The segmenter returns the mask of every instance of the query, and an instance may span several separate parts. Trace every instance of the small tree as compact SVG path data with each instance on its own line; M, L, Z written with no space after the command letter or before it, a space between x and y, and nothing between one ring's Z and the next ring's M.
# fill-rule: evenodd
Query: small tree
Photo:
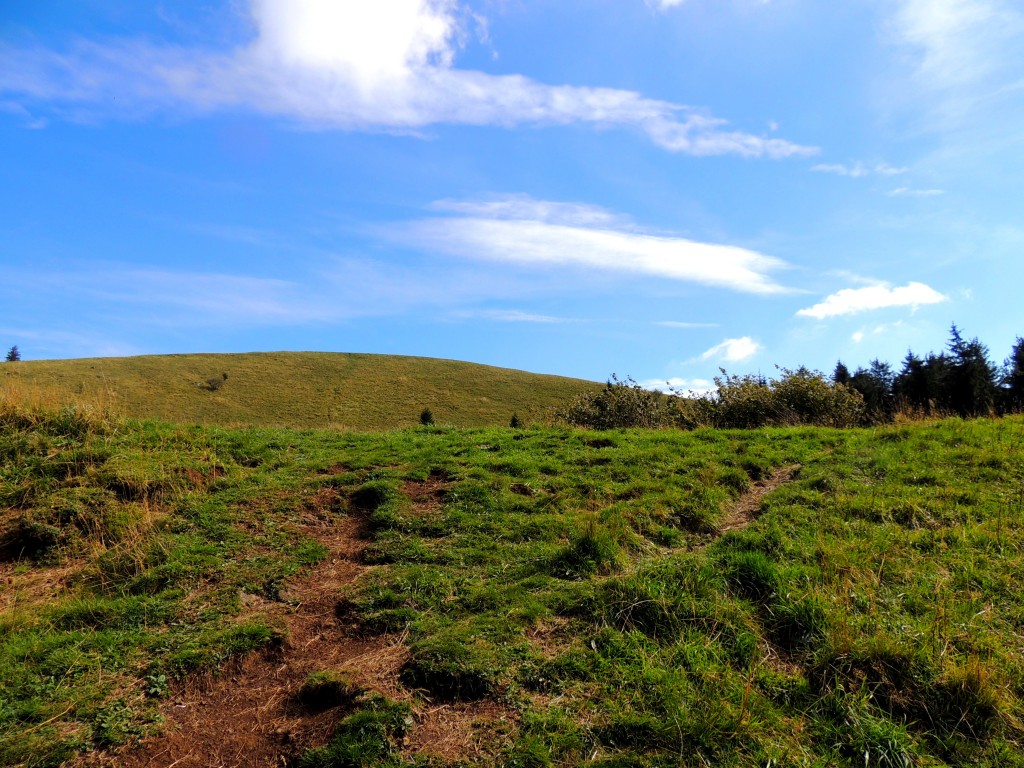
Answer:
M852 377L848 368L842 361L838 361L832 376L832 380L834 384L839 384L848 385Z
M511 418L509 426L514 429L520 429L523 425L521 420L517 413L514 412Z
M1024 409L1024 338L1018 337L1009 358L1005 361L1005 370L1003 381L1008 410L1017 411Z
M425 408L420 415L420 421L421 425L426 426L430 426L434 425L434 418L432 412L429 408Z
M6 362L16 362L21 360L20 352L16 344L11 347L6 356Z
M664 394L646 389L630 377L622 381L613 373L602 391L596 392L585 392L556 413L556 417L572 426L601 430L620 428L653 428L671 426L675 414L668 407L669 400Z

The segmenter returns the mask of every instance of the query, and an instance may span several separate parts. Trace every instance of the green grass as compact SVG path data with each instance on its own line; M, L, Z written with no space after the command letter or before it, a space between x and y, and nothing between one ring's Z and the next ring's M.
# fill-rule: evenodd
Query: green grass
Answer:
M496 746L504 766L1024 766L1024 590L1024 419L946 421L863 430L793 429L676 432L413 428L377 434L174 426L152 422L101 422L68 412L38 416L8 408L0 420L0 524L11 582L0 593L14 607L0 616L0 764L57 765L77 752L132 740L155 728L160 697L177 678L281 639L272 622L237 619L245 592L277 600L281 583L324 555L296 526L324 489L341 494L332 514L359 514L369 521L366 560L377 565L339 601L369 632L403 632L411 653L399 679L422 702L498 700L517 714L517 725ZM318 707L341 691L348 712L330 743L302 758L307 766L403 765L400 741L410 726L407 705L356 692L326 674L307 680L306 693ZM713 535L729 504L772 468L801 464L795 479L766 497L764 514L745 530ZM12 594L24 580L58 566L71 568L70 590L58 595ZM424 482L444 484L440 504L416 505L408 490ZM19 541L35 542L20 558L12 555Z
M437 423L461 426L507 426L515 413L528 423L548 418L553 410L587 389L600 387L592 382L455 361L390 355L282 352L278 353L172 355L23 362L0 366L0 388L30 401L41 399L49 403L91 402L133 418L222 425L381 430L418 424L422 410L429 407ZM211 378L219 388L213 390L206 384Z

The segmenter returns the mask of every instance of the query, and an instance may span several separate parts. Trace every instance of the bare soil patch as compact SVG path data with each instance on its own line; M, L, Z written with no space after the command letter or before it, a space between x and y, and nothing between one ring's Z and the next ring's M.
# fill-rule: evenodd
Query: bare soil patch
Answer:
M401 747L406 755L427 754L449 759L488 756L503 742L499 735L517 727L515 713L493 701L438 705L413 700L413 694L399 683L399 673L410 657L404 636L366 636L337 606L345 590L368 567L360 563L364 547L362 519L337 515L342 500L329 488L310 499L297 528L320 541L331 552L327 559L282 589L281 602L272 602L254 595L243 595L242 619L260 616L284 627L284 642L278 647L242 658L218 672L190 678L175 690L161 711L165 721L162 733L131 748L83 756L76 764L96 768L280 768L291 764L304 750L324 744L349 710L340 706L317 712L298 702L298 691L311 672L334 671L359 688L413 704L414 726ZM446 478L433 476L426 481L406 483L403 489L421 514L429 514L441 506L448 483Z
M801 466L796 464L777 468L766 478L756 483L730 506L724 519L717 529L717 536L721 536L730 531L742 530L759 517L763 510L763 500L770 493L793 479Z
M429 756L452 762L478 759L492 760L498 756L501 746L506 741L501 737L511 735L518 726L518 718L506 707L492 701L479 701L470 703L452 703L433 706L414 712L414 727L407 739L404 751L408 756L419 755Z
M175 690L162 712L165 719L163 732L130 750L88 756L80 762L89 766L208 768L251 768L283 765L305 748L326 742L344 711L334 709L315 713L297 703L297 692L309 674L319 671L340 670L359 659L354 681L372 689L373 672L365 660L378 656L390 644L387 638L352 638L334 612L340 594L365 568L358 563L360 548L358 519L336 517L329 523L314 514L308 524L298 527L328 547L331 555L305 575L290 582L282 593L282 602L272 602L252 596L243 596L243 618L259 615L283 626L285 639L279 647L245 657L217 673L191 678Z

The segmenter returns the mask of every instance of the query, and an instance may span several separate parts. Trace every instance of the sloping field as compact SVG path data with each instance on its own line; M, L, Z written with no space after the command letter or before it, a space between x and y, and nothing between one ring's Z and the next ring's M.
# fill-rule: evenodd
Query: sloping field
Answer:
M173 355L21 362L0 365L0 388L30 401L98 403L128 417L158 419L185 423L380 430L416 424L423 409L430 408L437 423L464 426L507 426L514 412L527 421L543 418L585 388L598 386L592 382L441 359L382 355L300 352Z
M66 410L47 414L0 408L0 764L16 766L300 766L304 768L415 768L453 766L652 768L722 766L1023 768L1024 764L1024 419L949 421L853 430L798 428L728 431L413 428L383 433L218 428L99 420Z

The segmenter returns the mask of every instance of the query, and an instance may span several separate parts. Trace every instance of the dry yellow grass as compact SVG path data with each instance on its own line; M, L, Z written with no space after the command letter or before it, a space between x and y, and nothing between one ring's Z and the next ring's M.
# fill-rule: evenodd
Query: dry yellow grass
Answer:
M381 355L302 352L231 354L197 354L18 362L0 365L0 394L29 405L73 403L136 418L150 418L188 423L366 430L382 430L417 424L422 409L430 408L437 423L464 426L507 425L514 411L527 422L546 418L552 409L595 383L580 380L440 359ZM224 381L218 390L206 385L210 379Z

